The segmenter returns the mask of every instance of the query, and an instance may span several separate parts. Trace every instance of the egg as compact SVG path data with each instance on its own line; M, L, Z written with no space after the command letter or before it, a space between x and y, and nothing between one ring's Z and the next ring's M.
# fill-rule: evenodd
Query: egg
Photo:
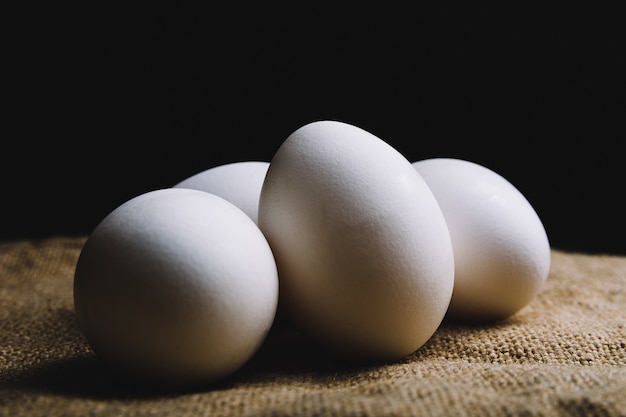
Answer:
M309 338L335 353L365 360L383 361L400 359L417 350L434 334L446 313L453 289L454 265L451 241L443 215L430 189L408 160L392 146L362 128L340 121L322 120L306 124L291 133L280 146L272 159L261 190L259 205L259 224L273 251L278 267L281 301L287 316Z
M254 222L258 224L258 206L260 193L265 175L269 166L269 162L259 161L240 161L216 166L203 171L185 179L174 185L175 188L183 188L196 189L217 195L231 202L244 211Z
M239 208L222 198L199 190L170 188L152 191L137 196L120 205L101 221L89 236L81 251L74 274L74 304L78 325L95 353L108 363L137 377L168 384L195 384L212 382L228 376L245 364L261 345L273 322L278 300L278 278L276 264L268 243L255 223Z
M448 314L451 319L466 321L492 321L509 317L530 303L541 289L548 276L551 260L550 244L545 230L537 213L522 193L504 177L490 169L471 161L452 158L433 158L414 162L415 168L425 180L435 196L447 222L454 250L455 266L455 284Z

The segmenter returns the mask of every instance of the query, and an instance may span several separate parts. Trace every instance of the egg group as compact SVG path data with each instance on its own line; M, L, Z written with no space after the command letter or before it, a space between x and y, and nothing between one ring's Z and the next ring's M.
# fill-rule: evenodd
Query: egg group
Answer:
M110 364L142 378L172 384L197 384L220 380L236 372L258 351L279 316L294 325L306 338L337 354L369 361L395 361L414 353L431 338L447 316L475 321L498 320L516 313L536 297L547 277L550 264L550 247L545 230L532 206L512 184L493 171L472 162L444 157L411 162L384 140L359 127L339 121L321 120L298 127L282 142L270 162L246 161L215 166L166 188L143 193L120 205L101 221L86 240L74 273L74 303L78 326L97 355Z

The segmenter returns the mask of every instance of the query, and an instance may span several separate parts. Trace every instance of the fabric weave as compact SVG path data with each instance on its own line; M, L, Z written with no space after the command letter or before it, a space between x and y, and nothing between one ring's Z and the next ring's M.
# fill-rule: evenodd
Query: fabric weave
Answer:
M76 326L73 305L73 274L85 237L54 237L40 240L23 240L0 243L0 416L311 416L625 416L626 412L626 257L552 251L552 269L543 290L530 305L505 321L477 326L444 322L430 340L414 354L394 363L364 364L354 363L329 355L285 323L278 322L259 352L239 372L216 384L182 391L142 385L105 365L96 357Z

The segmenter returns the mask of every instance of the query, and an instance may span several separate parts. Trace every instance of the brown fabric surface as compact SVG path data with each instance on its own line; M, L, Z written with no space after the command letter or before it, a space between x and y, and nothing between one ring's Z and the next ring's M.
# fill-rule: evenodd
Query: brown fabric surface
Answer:
M626 415L626 257L593 255L553 251L551 274L541 294L527 307L505 322L479 326L444 323L427 344L405 360L387 364L351 365L325 354L284 324L276 327L259 353L239 372L219 384L191 391L167 391L136 385L102 364L94 355L75 325L72 288L74 268L85 238L56 238L0 243L0 416L9 416L279 416L385 416L536 415L547 416Z

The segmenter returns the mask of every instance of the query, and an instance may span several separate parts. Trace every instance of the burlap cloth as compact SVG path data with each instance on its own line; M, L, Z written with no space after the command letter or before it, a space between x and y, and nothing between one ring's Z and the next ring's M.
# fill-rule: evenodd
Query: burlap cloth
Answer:
M542 293L530 305L505 322L479 326L444 323L427 344L402 362L383 364L349 364L323 353L287 325L276 326L259 352L240 372L213 386L187 391L161 390L135 384L102 364L95 356L76 327L72 299L73 272L85 238L54 238L0 243L0 415L5 416L288 416L409 416L473 415L488 416L517 415L566 416L593 415L603 416L626 415L626 257L590 255L553 250L552 269Z

